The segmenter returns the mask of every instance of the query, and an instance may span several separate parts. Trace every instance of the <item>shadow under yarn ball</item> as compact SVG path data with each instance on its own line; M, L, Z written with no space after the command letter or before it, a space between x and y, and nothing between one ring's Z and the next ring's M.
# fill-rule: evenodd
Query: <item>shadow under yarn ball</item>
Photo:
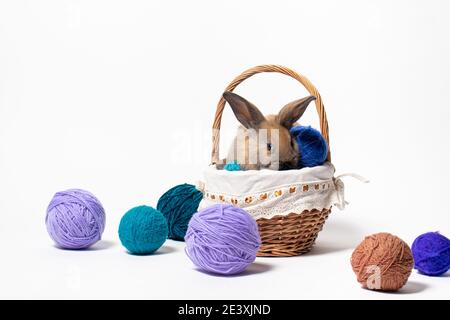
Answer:
M201 269L208 272L225 275L237 274L243 271L255 260L257 252L261 243L257 223L245 210L229 205L216 204L200 211L193 216L189 224L188 230L185 237L186 245L185 252L194 264Z
M366 237L356 248L352 254L351 259L351 264L354 272L357 276L357 281L365 288L373 290L388 291L397 291L405 285L411 273L413 266L413 258L412 253L408 245L398 237L388 233L378 233Z
M150 254L159 249L167 239L168 231L167 221L160 211L148 206L138 206L127 211L122 218L119 225L119 237L123 246L131 253L139 255Z
M46 225L49 235L60 248L69 249L82 249L87 248L100 240L105 227L105 211L99 200L91 193L85 190L77 189L70 189L65 191L57 192L52 199L47 209L46 220Z

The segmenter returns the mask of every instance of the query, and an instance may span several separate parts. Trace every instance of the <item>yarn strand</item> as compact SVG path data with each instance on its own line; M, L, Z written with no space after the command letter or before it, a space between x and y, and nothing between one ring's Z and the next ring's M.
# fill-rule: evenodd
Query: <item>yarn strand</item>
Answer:
M218 204L205 209L195 214L190 221L188 230L185 239L187 244L185 251L189 258L200 268L209 272L221 274L234 274L242 272L246 267L254 261L261 242L256 222L248 213L241 209L230 205L222 205Z

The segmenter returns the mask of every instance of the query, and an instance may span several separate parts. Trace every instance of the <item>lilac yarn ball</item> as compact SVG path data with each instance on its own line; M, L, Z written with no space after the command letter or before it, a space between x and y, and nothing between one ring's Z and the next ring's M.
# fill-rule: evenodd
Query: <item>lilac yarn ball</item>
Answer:
M450 240L437 232L428 232L417 237L414 241L411 248L412 250L414 261L414 268L418 270L420 273L431 276L438 276L447 272L450 268Z
M66 249L82 249L90 246L100 240L105 227L105 212L100 202L94 195L87 191L79 189L70 189L65 191L57 192L51 201L47 209L46 221L46 225L49 235L59 247Z
M230 205L225 205L217 204L198 212L191 218L185 238L186 244L185 252L196 266L205 271L212 273L227 275L236 274L241 272L254 261L261 242L257 224L255 220L244 210Z

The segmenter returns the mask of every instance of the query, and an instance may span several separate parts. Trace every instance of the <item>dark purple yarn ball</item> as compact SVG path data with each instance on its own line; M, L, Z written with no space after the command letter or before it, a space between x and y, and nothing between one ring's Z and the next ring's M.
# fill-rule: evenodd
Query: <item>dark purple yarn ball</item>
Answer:
M412 250L414 261L414 268L418 270L420 273L431 276L438 276L447 272L450 268L450 240L444 236L437 232L428 232L417 237L413 243L411 248Z

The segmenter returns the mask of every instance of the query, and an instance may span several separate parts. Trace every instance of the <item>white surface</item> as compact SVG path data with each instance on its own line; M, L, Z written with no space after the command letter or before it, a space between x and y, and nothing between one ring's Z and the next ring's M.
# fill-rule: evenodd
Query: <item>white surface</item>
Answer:
M383 231L393 232L409 243L420 233L436 230L450 236L448 204L450 113L450 26L448 1L289 1L276 3L265 1L54 1L0 1L0 298L412 298L450 298L449 277L429 278L414 273L402 294L381 294L360 289L350 268L349 259L352 250L367 234ZM328 113L333 161L338 174L350 171L359 173L372 180L368 186L349 180L346 184L349 207L345 212L333 211L311 254L290 259L259 259L246 275L230 278L214 277L195 271L183 252L183 244L169 241L157 256L137 257L126 254L118 242L117 227L122 214L131 207L142 204L155 205L159 195L175 184L196 181L208 162L210 130L215 105L225 85L244 69L262 63L283 64L305 74L320 90ZM73 187L86 188L99 197L107 211L107 225L103 242L94 250L82 252L62 251L53 247L44 227L45 209L55 191ZM268 112L306 94L295 81L279 75L256 76L238 88L238 92ZM237 124L228 108L224 116L223 147L231 142ZM304 116L303 123L318 125L312 107Z

